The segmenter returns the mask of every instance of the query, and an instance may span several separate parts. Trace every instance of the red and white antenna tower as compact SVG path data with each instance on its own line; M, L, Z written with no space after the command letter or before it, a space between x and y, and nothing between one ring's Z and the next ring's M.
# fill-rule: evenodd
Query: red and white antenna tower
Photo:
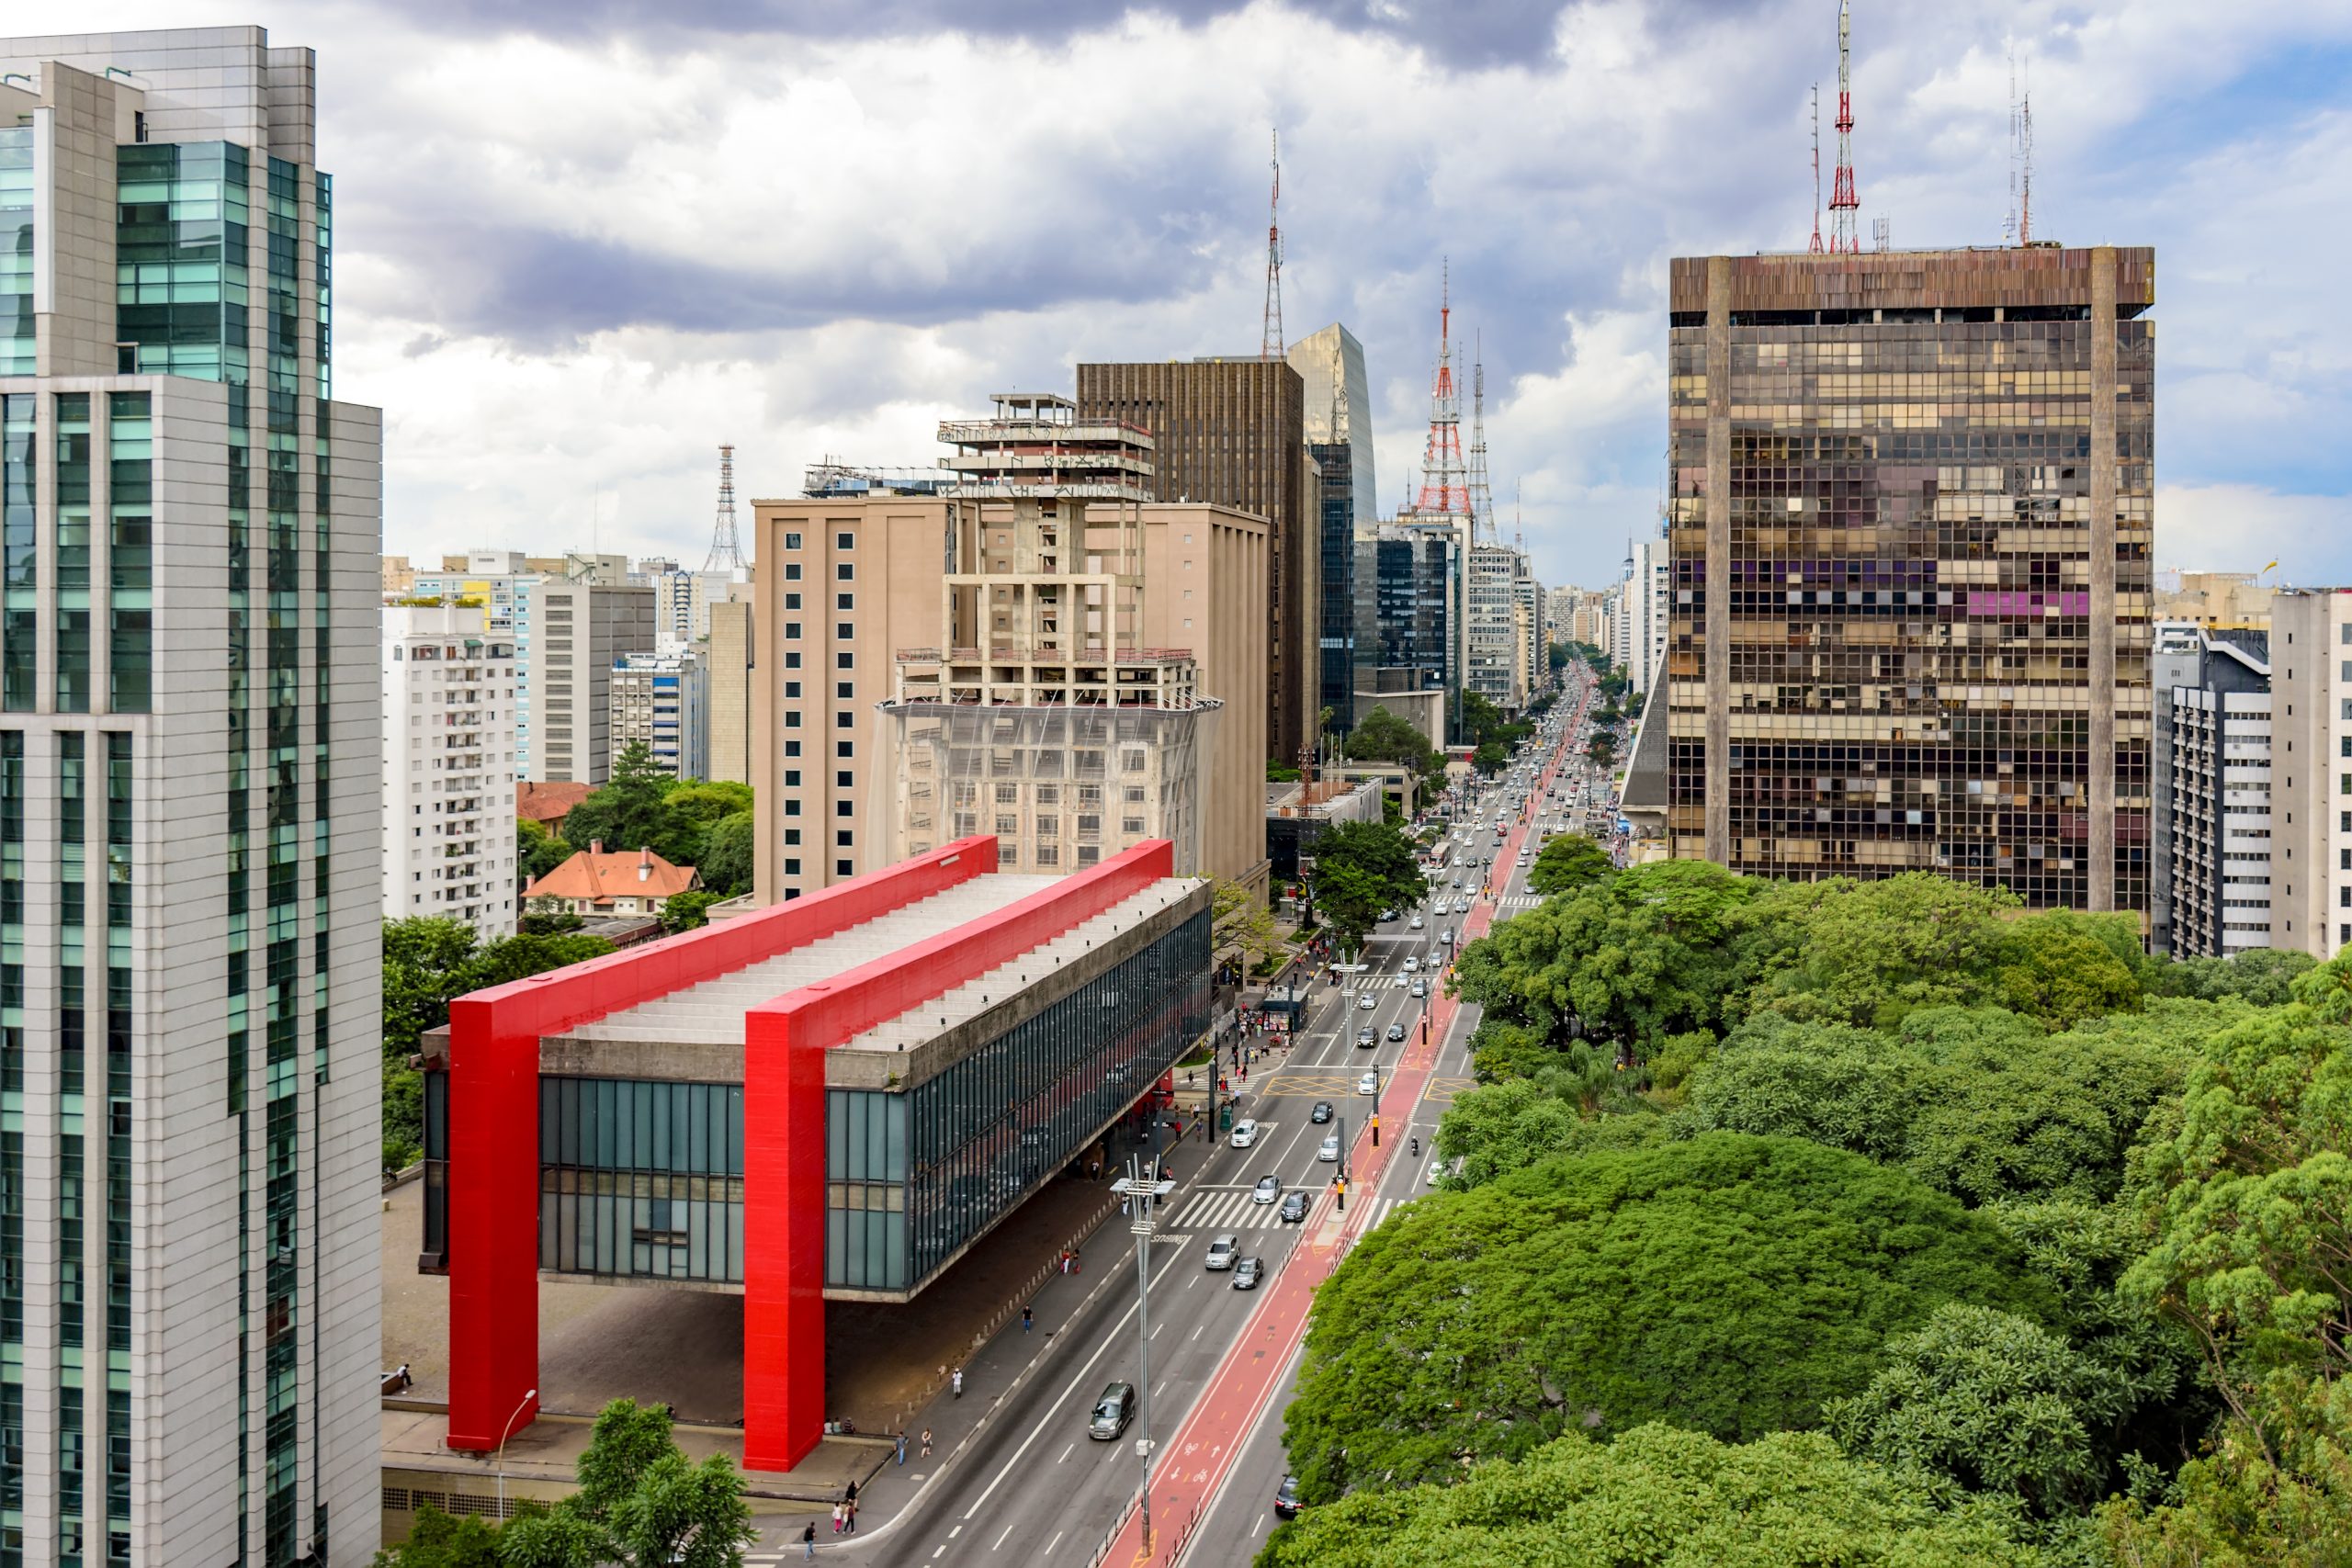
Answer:
M1858 254L1860 249L1856 223L1859 203L1852 156L1851 133L1854 125L1851 104L1849 23L1850 0L1840 0L1839 26L1838 112L1835 126L1838 135L1838 157L1830 207L1833 216L1833 235L1828 248L1832 254Z
M1450 262L1444 265L1441 314L1441 349L1433 387L1431 421L1425 451L1423 481L1414 511L1418 513L1470 516L1471 510L1460 437L1458 400L1451 369L1450 330Z
M1824 247L1821 231L1821 180L1819 119L1819 89L1817 82L1812 87L1812 108L1813 127L1812 135L1813 201L1813 224L1809 253L1817 254L1823 253Z
M733 444L722 444L719 447L720 473L713 545L704 569L706 572L728 571L741 576L745 570L739 545L732 467Z
M1261 358L1266 360L1284 358L1285 338L1283 325L1280 290L1281 241L1277 219L1279 197L1279 130L1272 136L1272 175L1268 241L1266 290Z

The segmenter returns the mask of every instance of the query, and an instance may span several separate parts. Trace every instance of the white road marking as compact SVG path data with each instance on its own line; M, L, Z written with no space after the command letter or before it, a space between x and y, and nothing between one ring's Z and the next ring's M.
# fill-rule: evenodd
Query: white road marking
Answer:
M962 1526L958 1525L951 1528L948 1538L951 1540L960 1534Z
M1000 1549L1014 1526L1009 1524L991 1547L991 1551Z
M1032 1430L964 1515L966 1521L974 1517L1042 1433L1046 1422L1057 1419L1089 1375L1094 1364L1119 1338L1126 1322L1135 1315L1136 1309L1132 1303L1107 1333L1102 1342L1080 1368L1060 1396L1051 1402ZM1179 1247L1159 1269L1159 1277L1163 1277L1182 1254Z
M1041 1556L1048 1555L1062 1538L1066 1531L1057 1531L1056 1535L1040 1554Z
M1057 1463L1066 1461L1075 1448L1074 1439L1065 1450L1063 1454L1057 1459Z
M1266 1519L1266 1515L1261 1513L1258 1517L1250 1532L1253 1537L1262 1532L1265 1527Z

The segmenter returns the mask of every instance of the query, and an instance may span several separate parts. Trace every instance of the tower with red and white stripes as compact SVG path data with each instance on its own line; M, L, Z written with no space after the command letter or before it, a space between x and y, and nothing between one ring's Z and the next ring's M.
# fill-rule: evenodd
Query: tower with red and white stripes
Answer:
M1859 254L1859 241L1856 224L1859 205L1851 144L1853 120L1850 82L1849 0L1841 0L1838 28L1839 61L1838 73L1838 110L1835 127L1838 137L1838 157L1830 207L1833 216L1833 232L1829 246L1832 254Z
M1432 391L1432 415L1425 451L1423 480L1414 510L1418 513L1470 516L1471 503L1461 440L1458 400L1451 367L1450 328L1450 262L1442 274L1440 352Z

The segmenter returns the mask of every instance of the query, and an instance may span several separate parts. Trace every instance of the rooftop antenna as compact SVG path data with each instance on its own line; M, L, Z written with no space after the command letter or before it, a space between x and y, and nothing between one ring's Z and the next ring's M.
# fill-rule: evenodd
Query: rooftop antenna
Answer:
M713 544L704 569L706 572L727 571L741 579L745 570L739 546L732 468L733 444L721 444L718 449L720 457L720 472Z
M2028 64L2019 62L2013 44L2009 51L2011 165L2009 176L2010 203L2004 239L2020 246L2031 244L2030 199L2032 163L2032 134L2030 91L2027 82Z
M1468 473L1468 502L1473 520L1473 539L1476 539L1479 526L1483 523L1487 539L1498 542L1498 531L1495 525L1483 425L1484 384L1481 333L1474 337L1474 410Z
M1272 132L1272 185L1270 197L1266 286L1261 360L1279 359L1285 355L1285 339L1282 319L1280 288L1281 243L1278 222L1279 182L1279 130Z
M1874 250L1883 252L1891 249L1891 219L1883 213L1873 220Z
M1859 254L1856 220L1859 206L1851 146L1853 121L1850 85L1850 0L1840 0L1838 28L1839 61L1838 78L1838 112L1835 126L1838 135L1838 157L1830 207L1833 216L1833 233L1829 247L1832 254Z
M1813 226L1809 253L1816 254L1823 254L1824 248L1821 229L1821 180L1819 103L1819 90L1817 82L1812 86L1812 149L1813 195Z
M1423 480L1414 511L1463 516L1470 511L1460 439L1458 399L1453 377L1450 341L1450 259L1442 262L1441 351L1433 383L1431 421L1425 451Z

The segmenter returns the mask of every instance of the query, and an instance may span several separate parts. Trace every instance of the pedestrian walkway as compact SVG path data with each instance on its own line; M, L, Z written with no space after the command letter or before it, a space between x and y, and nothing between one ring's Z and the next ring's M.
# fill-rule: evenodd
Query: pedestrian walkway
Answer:
M1208 1233L1229 1230L1281 1228L1277 1203L1255 1201L1250 1190L1208 1191L1194 1194L1182 1203L1173 1224L1182 1229Z
M1510 915L1536 908L1544 901L1543 897L1531 893L1515 893L1504 896L1498 902L1499 913L1506 917Z

